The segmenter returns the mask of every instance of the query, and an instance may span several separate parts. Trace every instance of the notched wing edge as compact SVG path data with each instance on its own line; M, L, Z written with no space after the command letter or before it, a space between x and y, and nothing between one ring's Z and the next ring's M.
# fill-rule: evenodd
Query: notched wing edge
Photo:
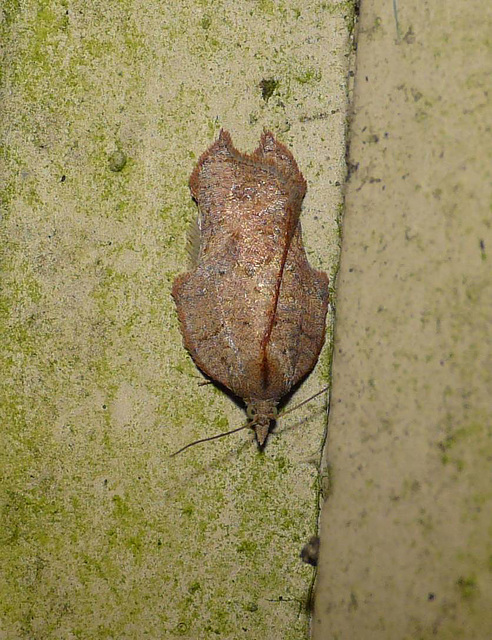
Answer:
M228 158L242 164L256 165L260 164L262 168L273 173L276 179L280 180L286 192L291 194L290 201L298 200L302 201L307 188L307 184L297 164L293 155L287 147L278 141L270 131L264 131L260 140L260 144L251 154L243 153L237 150L228 131L221 129L218 138L200 157L190 177L189 184L193 198L198 201L201 173L203 166L210 158L219 157Z

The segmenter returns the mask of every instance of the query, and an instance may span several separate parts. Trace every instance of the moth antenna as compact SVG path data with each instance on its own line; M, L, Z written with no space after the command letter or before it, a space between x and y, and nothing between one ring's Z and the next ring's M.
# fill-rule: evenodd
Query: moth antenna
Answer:
M320 395L324 393L329 389L329 385L327 385L319 391L313 395L291 408L278 414L277 419L283 417L288 414L296 410L309 402Z
M198 220L198 216L195 216L191 222L188 229L187 234L187 242L186 249L190 262L191 267L193 268L197 266L199 253L200 249L200 236L201 236L199 223Z
M170 455L170 457L174 457L183 452L187 449L198 444L218 439L232 434L247 428L251 428L252 425L249 423L247 424L235 429L212 436L194 441L186 445Z
M174 457L188 449L198 444L218 439L232 434L248 428L253 428L255 425L254 421L249 423L238 428L212 436L196 440L186 445L170 455L170 457ZM325 386L324 388L295 406L279 414L276 418L277 419L286 415L296 410L320 395L328 390L330 386Z

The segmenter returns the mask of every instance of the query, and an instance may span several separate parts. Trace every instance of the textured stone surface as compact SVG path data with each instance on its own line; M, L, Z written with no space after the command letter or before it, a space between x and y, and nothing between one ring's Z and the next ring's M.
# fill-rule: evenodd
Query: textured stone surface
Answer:
M1 144L2 284L0 312L1 427L0 636L9 640L25 639L260 638L304 639L307 632L306 602L314 570L299 561L300 548L316 530L319 452L324 428L323 403L318 401L282 422L264 455L259 455L251 437L234 436L171 461L168 454L191 440L242 424L244 412L214 386L198 387L203 378L184 349L170 292L173 279L187 268L186 233L196 209L189 196L188 177L199 156L224 126L240 148L251 152L266 126L294 152L310 188L303 209L304 238L311 264L335 275L339 243L338 226L344 170L344 137L347 58L351 15L348 3L303 2L297 7L278 2L123 2L5 0L2 5ZM307 397L328 381L330 354L326 348L317 369L293 401Z
M492 351L491 328L492 308L491 137L492 9L488 2L396 2L398 23L391 2L362 1L356 72L354 115L349 158L352 172L348 188L338 297L332 395L327 454L328 495L323 512L315 636L317 640L489 639L492 626L492 489Z

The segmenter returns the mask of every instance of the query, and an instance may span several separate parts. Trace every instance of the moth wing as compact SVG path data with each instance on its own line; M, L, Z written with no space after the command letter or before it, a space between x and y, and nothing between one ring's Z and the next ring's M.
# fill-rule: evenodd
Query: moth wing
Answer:
M313 270L315 284L316 294L309 299L309 302L305 309L298 345L298 358L293 372L292 381L293 386L302 380L314 367L317 361L325 340L326 331L325 327L327 308L328 310L328 276L323 272L317 272Z
M326 274L312 269L308 263L302 243L300 227L298 225L287 259L283 274L272 334L267 350L267 354L272 374L271 385L279 390L281 396L286 393L312 370L316 363L325 339L325 323L328 306L328 278Z
M222 323L218 308L211 306L206 294L207 284L198 269L178 276L173 284L172 295L175 301L182 332L184 345L197 365L206 375L225 386L230 388L230 367L229 363L234 361L234 355L230 346L225 343L221 344L221 348L217 348L217 338L223 330Z

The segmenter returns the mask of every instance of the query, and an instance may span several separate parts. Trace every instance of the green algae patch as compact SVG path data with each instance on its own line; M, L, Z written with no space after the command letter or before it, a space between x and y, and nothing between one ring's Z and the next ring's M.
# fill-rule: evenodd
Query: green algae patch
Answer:
M116 150L110 155L108 159L108 163L109 169L113 172L118 172L122 171L125 166L127 162L127 157L125 153L120 150Z
M279 85L279 81L274 78L269 78L267 79L262 79L259 85L262 93L262 98L266 103L271 98L277 89Z
M320 82L321 78L321 70L311 67L303 71L298 75L296 77L297 82L301 84L314 84Z
M466 577L461 577L457 580L456 585L459 591L462 598L468 600L474 597L476 593L478 587L477 582L475 577L470 576Z

